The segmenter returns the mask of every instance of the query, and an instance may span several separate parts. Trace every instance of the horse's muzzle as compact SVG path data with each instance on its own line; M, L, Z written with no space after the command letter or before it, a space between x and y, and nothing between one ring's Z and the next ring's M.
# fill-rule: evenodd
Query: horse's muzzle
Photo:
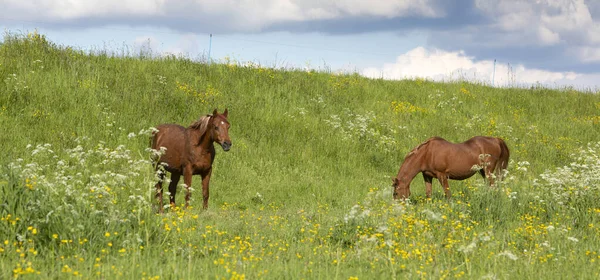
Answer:
M221 144L221 145L224 151L229 151L232 145L233 144L229 141L226 141Z

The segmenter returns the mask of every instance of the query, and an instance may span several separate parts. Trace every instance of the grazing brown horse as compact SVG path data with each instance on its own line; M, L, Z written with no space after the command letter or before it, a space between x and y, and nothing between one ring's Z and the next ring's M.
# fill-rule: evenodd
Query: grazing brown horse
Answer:
M212 171L212 166L216 153L213 142L220 144L224 151L229 151L232 144L228 132L230 125L227 119L228 112L226 108L222 115L215 109L212 115L203 116L187 128L174 124L163 124L156 127L158 132L153 133L151 145L152 150L160 150L163 146L167 150L157 160L157 170L160 164L165 165L165 170L171 172L171 180L169 187L171 205L175 205L175 195L180 176L183 175L186 189L185 206L188 207L191 194L190 189L192 182L192 175L201 175L202 179L203 209L208 208L209 190L209 183ZM160 172L158 182L156 186L157 192L156 196L159 202L159 212L163 212L163 197L162 184L165 174Z
M410 183L420 171L423 175L426 187L426 196L431 198L432 186L432 178L437 178L443 187L447 199L451 196L447 179L462 180L472 177L478 171L483 177L488 179L491 187L494 183L493 176L494 170L499 180L503 169L507 169L509 157L509 150L505 142L499 138L480 136L476 136L464 142L456 144L447 141L439 137L432 137L413 149L406 156L398 172L397 177L393 179L394 199L401 198L407 198L410 194ZM481 169L472 167L480 165Z

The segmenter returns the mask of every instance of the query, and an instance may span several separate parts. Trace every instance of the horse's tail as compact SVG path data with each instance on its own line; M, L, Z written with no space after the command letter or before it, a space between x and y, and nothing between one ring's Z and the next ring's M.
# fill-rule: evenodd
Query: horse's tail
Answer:
M504 170L506 170L508 166L510 154L510 151L504 140L500 138L497 138L501 150L498 163L496 168L496 172L497 176L502 176Z
M154 149L156 144L156 133L152 132L150 136L149 137L149 145L151 149Z
M159 150L158 149L157 145L158 139L158 132L153 130L149 138L149 145L152 150ZM159 159L160 157L156 155L154 151L152 151L151 158L151 159L155 164Z

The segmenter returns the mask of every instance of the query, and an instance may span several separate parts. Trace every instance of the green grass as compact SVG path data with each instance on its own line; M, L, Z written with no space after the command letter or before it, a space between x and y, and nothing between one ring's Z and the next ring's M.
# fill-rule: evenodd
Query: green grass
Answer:
M600 95L567 89L527 88L496 88L465 82L440 83L422 80L391 81L367 79L362 76L287 70L223 63L209 65L174 57L117 56L107 52L92 54L53 44L40 34L7 34L0 46L0 162L0 278L41 278L62 279L70 277L144 279L289 279L524 278L599 278L600 263L600 173L599 146L586 146L600 140ZM190 209L170 209L158 216L153 197L154 171L148 160L148 128L167 122L187 125L215 108L228 109L233 146L230 152L217 151L208 210L201 210L201 192L194 191ZM509 178L496 189L487 188L480 177L450 182L453 199L445 200L439 182L435 181L433 199L425 200L423 179L419 174L412 184L411 204L393 202L391 184L406 153L424 140L436 135L458 143L478 134L503 137L511 150ZM193 188L200 189L200 177L193 177ZM177 203L183 204L183 190L178 190ZM576 163L571 170L555 168Z

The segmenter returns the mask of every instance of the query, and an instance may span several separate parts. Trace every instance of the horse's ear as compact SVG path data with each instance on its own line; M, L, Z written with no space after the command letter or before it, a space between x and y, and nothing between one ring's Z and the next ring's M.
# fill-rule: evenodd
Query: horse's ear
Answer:
M226 108L222 115L226 118L227 118L228 112L227 108Z
M217 116L218 114L217 108L216 110L215 108L212 114L213 116Z

